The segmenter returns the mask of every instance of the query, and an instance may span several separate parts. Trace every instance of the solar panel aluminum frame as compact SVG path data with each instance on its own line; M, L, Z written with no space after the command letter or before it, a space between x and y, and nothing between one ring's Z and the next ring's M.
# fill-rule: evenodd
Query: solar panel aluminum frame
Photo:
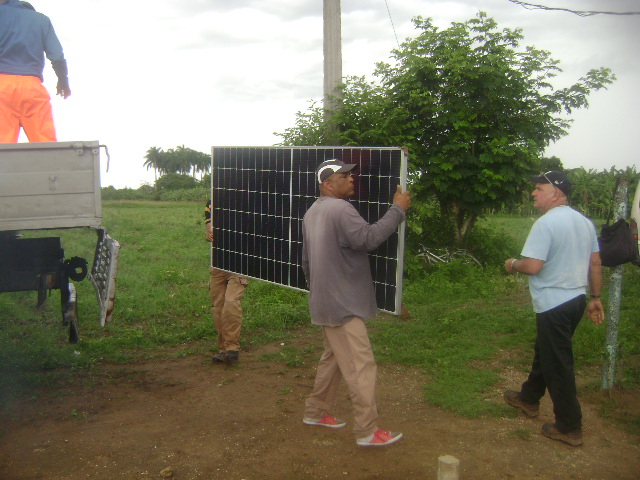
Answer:
M101 228L97 230L98 238L96 245L92 268L89 278L94 287L101 313L100 318L100 325L103 327L112 320L112 315L115 304L116 282L119 263L120 250L120 246L119 242L112 238L105 229Z
M359 168L356 172L356 193L350 200L366 221L373 224L391 207L397 184L406 190L408 154L405 149L394 147L317 147L313 146L291 147L258 146L254 147L214 146L212 150L211 173L212 222L215 241L211 244L210 265L218 269L301 291L307 291L301 264L302 236L302 219L307 210L319 196L318 182L315 177L315 168L324 160L338 158L347 163L357 163ZM379 309L398 316L401 312L404 253L405 222L402 222L395 233L377 249L369 253L372 275ZM239 245L230 246L234 239ZM367 178L369 183L365 185L363 178Z

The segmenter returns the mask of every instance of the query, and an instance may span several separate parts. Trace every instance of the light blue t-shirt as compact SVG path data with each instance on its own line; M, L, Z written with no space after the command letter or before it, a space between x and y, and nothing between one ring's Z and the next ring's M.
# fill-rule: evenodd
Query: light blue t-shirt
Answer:
M599 251L596 231L592 222L580 213L567 206L558 206L550 210L535 222L529 234L522 251L522 256L541 260L545 262L539 273L529 277L529 286L532 298L534 311L540 313L550 310L586 292L591 254Z

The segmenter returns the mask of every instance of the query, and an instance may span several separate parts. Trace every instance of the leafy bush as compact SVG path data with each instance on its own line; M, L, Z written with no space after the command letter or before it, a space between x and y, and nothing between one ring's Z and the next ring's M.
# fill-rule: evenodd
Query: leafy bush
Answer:
M174 190L164 191L159 194L159 199L163 201L192 201L204 204L208 201L211 192L209 187L197 186L193 188L178 189Z
M418 257L426 248L430 251L447 250L454 252L458 250L454 245L454 230L451 218L442 214L432 205L419 204L415 202L407 217L407 230L405 268L409 278L418 278L427 272L425 262ZM513 225L489 224L483 221L479 221L469 237L465 250L485 266L501 266L505 259L516 255L522 249L521 228L512 234L509 229ZM526 223L526 228L530 226L525 218L522 223Z
M425 273L424 262L418 257L424 248L430 249L448 247L452 245L454 240L453 230L450 219L445 215L441 215L435 202L426 202L413 200L411 209L407 213L406 228L406 243L405 270L409 278L417 278Z
M194 178L188 175L173 173L168 173L157 179L155 183L155 187L158 192L163 192L171 190L188 189L196 187L198 181Z
M145 196L152 197L156 195L156 191L155 187L147 183L144 183L139 187L137 191L138 191L140 195Z
M523 245L518 243L514 235L510 234L506 229L496 229L484 224L480 224L475 227L470 236L467 250L482 263L486 265L502 265L505 259L516 256L521 250Z
M454 241L454 231L451 218L446 215L442 215L438 209L434 204L413 201L411 209L407 212L407 242L410 248L419 249L420 246L431 248L449 247L453 245Z
M118 189L111 185L101 189L101 197L103 201L114 200L158 200L159 197L154 187L148 184L143 184L137 189L126 188Z
M161 177L157 180L156 185L160 184L160 189L145 183L137 189L131 189L126 187L122 189L116 189L114 186L102 187L102 200L106 201L115 200L123 201L138 200L173 201L190 201L204 204L210 198L210 184L206 184L196 181L187 175L169 174ZM190 185L183 188L176 188L183 182ZM177 179L173 178L163 179L173 175L184 178Z
M206 188L210 189L211 185L211 175L212 174L208 173L204 175L203 176L199 182L199 185Z

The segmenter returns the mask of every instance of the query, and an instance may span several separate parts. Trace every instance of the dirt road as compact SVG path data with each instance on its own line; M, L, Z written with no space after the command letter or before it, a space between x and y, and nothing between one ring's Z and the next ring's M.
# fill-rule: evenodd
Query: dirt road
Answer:
M357 448L349 427L337 431L302 424L304 401L312 386L316 362L295 368L270 360L268 354L277 354L281 346L277 344L242 353L240 365L230 368L213 365L205 353L178 358L156 359L123 366L99 366L81 382L67 388L42 391L37 399L25 399L22 403L0 413L0 480L122 480L169 478L181 480L348 479L437 479L438 456L449 454L461 461L461 480L525 479L636 480L640 479L640 438L627 434L596 413L596 405L583 398L585 445L576 449L540 436L541 424L552 419L551 402L545 397L539 418L466 419L424 403L421 389L428 380L419 371L396 366L380 366L378 381L378 401L381 428L403 431L405 438L396 445L385 448ZM523 380L521 372L505 372L505 383L496 387L492 401L500 401L502 389L516 386ZM343 385L334 414L351 421L351 406ZM312 331L304 331L295 342L320 345L320 338Z

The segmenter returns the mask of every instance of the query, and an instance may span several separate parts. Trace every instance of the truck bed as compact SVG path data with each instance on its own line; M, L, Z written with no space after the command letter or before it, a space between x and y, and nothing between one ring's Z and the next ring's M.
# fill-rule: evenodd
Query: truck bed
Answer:
M57 142L0 144L0 231L10 231L57 228L88 227L100 227L102 218L100 187L99 141L84 141L82 142Z

